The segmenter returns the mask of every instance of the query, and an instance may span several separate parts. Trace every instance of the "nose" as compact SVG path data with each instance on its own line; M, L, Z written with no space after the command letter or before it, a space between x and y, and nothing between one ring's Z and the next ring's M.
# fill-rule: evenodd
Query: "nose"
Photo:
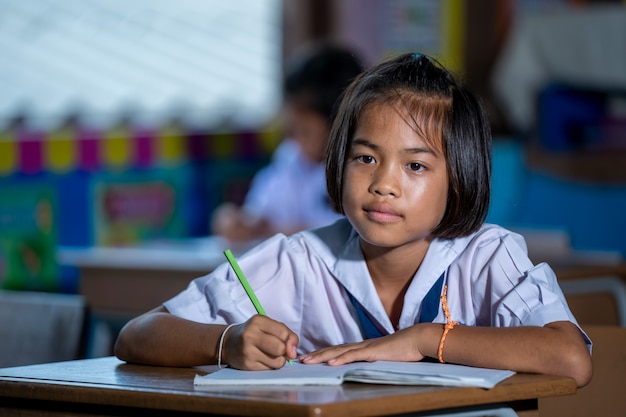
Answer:
M370 193L382 196L388 196L399 197L401 194L401 189L399 180L397 176L399 175L393 168L393 166L379 166L372 174L371 183L369 189Z

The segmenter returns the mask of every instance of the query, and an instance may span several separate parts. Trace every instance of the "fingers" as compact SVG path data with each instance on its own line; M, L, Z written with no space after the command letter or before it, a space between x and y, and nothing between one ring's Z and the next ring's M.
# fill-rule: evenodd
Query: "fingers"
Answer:
M285 325L265 316L255 315L245 323L234 327L227 335L225 345L229 352L225 356L227 363L233 368L252 370L275 369L283 367L288 359L295 359L298 342L298 337Z
M234 368L252 370L275 369L283 367L288 359L297 359L298 336L282 323L273 320L266 316L256 315L246 322L233 328L226 336L225 343L224 361ZM362 361L392 360L412 362L424 359L422 345L430 343L421 336L420 327L416 325L387 336L355 343L346 344L328 347L300 356L300 362L308 364L326 363L330 365L340 365L353 362ZM439 329L437 324L437 336L439 335Z
M290 359L296 359L297 357L297 348L299 340L297 335L294 333L290 331L289 334L288 338L286 342L286 356Z
M305 364L327 363L330 365L339 365L352 362L361 361L373 361L378 359L374 356L375 350L368 348L370 344L369 341L366 341L357 343L340 345L326 348L303 355L298 359Z
M312 364L325 362L330 365L340 365L352 362L363 361L370 362L380 360L388 360L412 362L422 360L424 357L419 347L419 343L420 338L417 326L413 326L413 328L400 331L393 334L378 338L365 340L361 342L334 346L318 350L301 356L300 361L306 364Z

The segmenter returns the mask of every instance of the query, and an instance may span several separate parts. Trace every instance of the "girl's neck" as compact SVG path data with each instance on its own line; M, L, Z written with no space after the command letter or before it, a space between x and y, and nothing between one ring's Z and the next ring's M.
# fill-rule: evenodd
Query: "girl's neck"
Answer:
M417 245L405 248L375 248L362 245L364 255L369 272L379 297L391 322L396 328L400 317L404 302L404 296L427 251L430 242L423 242L423 245Z
M361 242L362 251L371 276L375 285L386 286L403 286L412 279L422 262L430 245L431 240L427 240L411 245L405 245L401 247L390 248L378 247Z

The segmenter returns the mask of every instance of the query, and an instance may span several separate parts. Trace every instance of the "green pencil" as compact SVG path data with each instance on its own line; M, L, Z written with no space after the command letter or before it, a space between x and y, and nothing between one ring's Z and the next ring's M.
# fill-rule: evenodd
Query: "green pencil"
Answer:
M251 301L255 308L258 314L262 315L267 316L267 315L261 304L249 283L243 272L239 266L230 249L228 249L223 252L239 280ZM292 361L288 359L287 361L291 366Z
M239 266L230 249L227 249L224 253L227 259L230 264L243 287L254 306L258 314L263 315L267 315L265 311L259 301L245 276L243 272Z

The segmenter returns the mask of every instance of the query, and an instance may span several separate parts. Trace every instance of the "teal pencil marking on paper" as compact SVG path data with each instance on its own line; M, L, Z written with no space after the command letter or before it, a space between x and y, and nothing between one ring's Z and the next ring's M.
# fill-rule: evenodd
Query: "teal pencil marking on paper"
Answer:
M256 296L253 290L243 272L239 266L230 249L227 249L224 254L239 280L251 301L255 308L258 314L262 315L267 316L267 315L260 302ZM287 361L291 366L292 361L288 359Z

